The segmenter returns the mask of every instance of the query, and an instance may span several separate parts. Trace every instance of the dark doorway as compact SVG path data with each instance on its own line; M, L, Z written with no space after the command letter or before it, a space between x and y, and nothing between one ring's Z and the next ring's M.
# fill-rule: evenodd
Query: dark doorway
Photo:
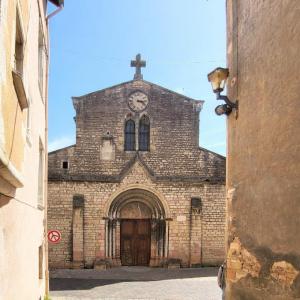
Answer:
M136 219L132 220L121 220L121 261L122 265L127 266L148 266L150 260L151 238L151 231L150 220L146 219Z

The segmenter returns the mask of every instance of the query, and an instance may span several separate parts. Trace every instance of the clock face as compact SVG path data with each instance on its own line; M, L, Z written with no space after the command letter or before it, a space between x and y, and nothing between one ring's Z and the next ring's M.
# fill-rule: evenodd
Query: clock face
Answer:
M144 110L147 106L149 102L149 99L147 95L140 91L136 91L129 96L128 100L128 104L130 108L134 111L140 111Z

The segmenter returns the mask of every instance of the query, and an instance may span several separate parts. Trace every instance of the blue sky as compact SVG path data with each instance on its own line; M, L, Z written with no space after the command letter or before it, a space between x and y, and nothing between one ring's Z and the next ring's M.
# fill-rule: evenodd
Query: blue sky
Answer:
M99 0L77 1L65 0L65 9L50 20L50 37L51 41L50 56L49 99L49 151L75 143L75 125L73 119L75 112L72 106L71 97L81 95L133 79L134 69L129 67L130 61L139 52L147 62L147 67L142 70L144 79L193 98L204 100L204 107L200 115L200 145L213 151L225 155L226 150L225 139L226 120L224 116L218 117L214 112L214 108L218 104L207 80L207 74L217 66L226 66L226 51L225 0Z

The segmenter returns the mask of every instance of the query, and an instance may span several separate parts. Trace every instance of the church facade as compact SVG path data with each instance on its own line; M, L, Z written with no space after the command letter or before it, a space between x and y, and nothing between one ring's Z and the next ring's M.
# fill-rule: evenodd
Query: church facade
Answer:
M225 157L199 147L199 115L204 101L189 98L152 83L144 81L138 67L134 80L79 97L73 97L73 103L76 113L76 144L53 152L49 153L48 212L48 230L60 230L62 238L60 242L49 244L49 268L104 268L121 265L139 265L173 267L186 267L206 265L219 265L225 258ZM138 59L131 64L136 66Z

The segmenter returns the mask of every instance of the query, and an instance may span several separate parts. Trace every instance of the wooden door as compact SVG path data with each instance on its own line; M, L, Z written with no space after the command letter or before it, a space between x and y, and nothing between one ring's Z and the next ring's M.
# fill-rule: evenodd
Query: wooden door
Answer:
M150 220L121 220L121 259L122 265L129 266L144 266L149 265L150 257L151 237L151 233Z

